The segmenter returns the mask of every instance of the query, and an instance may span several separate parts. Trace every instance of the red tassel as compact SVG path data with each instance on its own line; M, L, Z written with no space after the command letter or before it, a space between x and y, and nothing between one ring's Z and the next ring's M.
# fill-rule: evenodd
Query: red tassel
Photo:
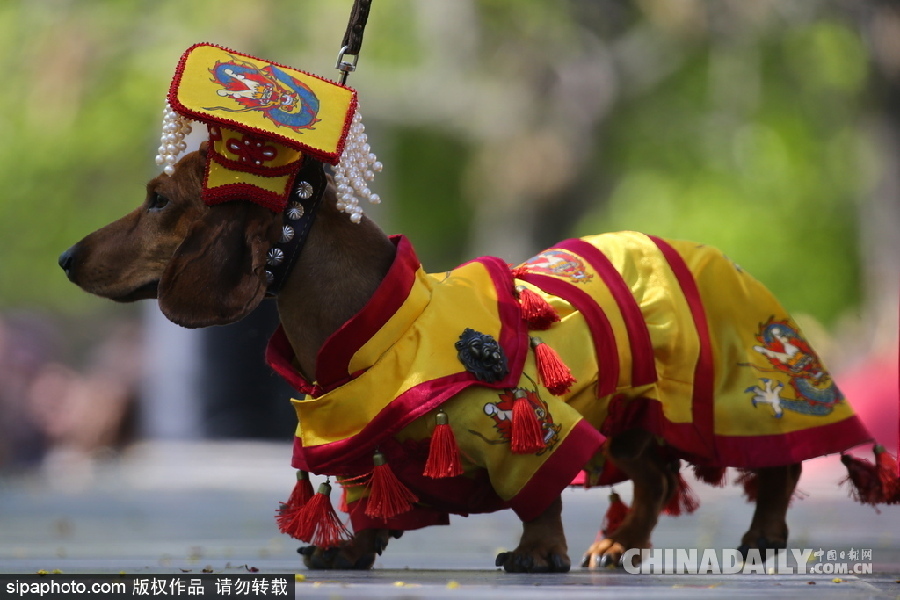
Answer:
M344 513L349 513L349 508L347 498L347 488L344 486L342 486L342 492L339 501L338 505L337 510Z
M287 501L281 504L276 520L280 531L289 535L295 527L293 523L298 514L312 497L314 494L308 472L299 469L296 474L296 483Z
M898 477L898 466L897 461L882 445L876 444L873 449L875 456L875 466L881 489L881 501L885 503L892 504L900 503L900 477Z
M757 474L754 470L746 469L738 469L738 475L735 479L734 483L743 487L743 492L747 501L750 502L754 502L757 500L758 492L758 481Z
M697 479L705 483L714 487L724 487L726 480L726 467L704 466L693 465L692 469Z
M352 537L337 515L330 501L331 485L326 481L320 485L317 491L301 510L295 511L291 524L290 530L285 532L291 536L319 547L326 548L336 546Z
M459 451L452 428L449 426L447 414L440 410L436 416L436 423L430 443L428 456L423 474L428 477L437 478L454 477L463 473L460 460Z
M524 286L516 286L516 290L519 302L522 317L530 329L539 330L546 330L554 323L560 321L560 317L544 297Z
M532 454L544 449L543 429L535 411L536 406L529 396L528 391L517 387L514 391L514 399L512 411L511 432L511 452L518 454Z
M604 537L609 538L618 528L621 525L628 513L629 509L628 505L623 502L617 493L613 492L609 495L610 504L605 514L601 530Z
M699 506L699 500L694 493L680 472L677 477L677 487L666 505L663 509L662 513L672 516L679 516L683 513L688 514L692 514Z
M841 461L846 467L848 475L840 484L851 483L850 494L853 499L858 502L875 506L881 499L881 484L876 467L869 460L856 458L848 454L841 454Z
M536 364L542 384L554 395L564 395L576 381L569 369L561 359L558 354L538 337L531 337L531 344L535 354Z
M296 474L297 481L288 500L285 504L285 508L289 509L302 507L311 499L314 494L313 488L309 478L309 473L299 469Z
M374 467L370 483L370 493L365 511L366 515L373 518L381 518L386 520L411 509L414 502L419 501L416 496L400 482L380 452L376 452L374 456Z

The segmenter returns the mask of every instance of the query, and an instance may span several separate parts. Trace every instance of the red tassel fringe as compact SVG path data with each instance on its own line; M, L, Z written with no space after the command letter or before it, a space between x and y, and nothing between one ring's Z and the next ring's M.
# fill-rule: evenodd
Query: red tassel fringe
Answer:
M854 457L848 454L841 454L841 461L846 467L848 475L840 484L851 483L850 494L855 501L865 504L877 505L881 498L881 484L875 467L871 461Z
M699 500L694 493L682 475L679 473L677 479L677 486L675 492L671 497L662 512L671 516L679 516L682 514L692 514L699 506Z
M897 463L895 458L887 452L883 446L876 444L873 448L875 459L874 465L870 460L857 458L847 454L842 454L841 460L847 469L848 475L840 484L851 483L850 494L855 501L874 506L878 504L895 504L900 503L900 478L897 473Z
M553 395L562 395L568 392L576 380L569 369L561 359L558 354L538 337L531 337L531 344L534 349L537 369L543 386L547 388Z
M309 478L309 473L299 469L296 474L297 481L289 498L286 504L287 509L303 507L311 498L315 494Z
M514 391L515 398L512 410L511 437L511 452L518 454L530 454L538 452L545 448L542 426L535 412L535 405L529 397L527 391L520 388Z
M446 413L442 411L436 415L437 423L433 432L430 443L428 456L423 474L428 477L435 478L442 478L458 476L463 473L459 453L459 449L452 429L449 425Z
M367 516L374 518L381 518L386 520L402 513L409 511L418 499L413 493L400 482L380 452L376 452L374 459L374 467L369 485L369 496L365 512Z
M311 499L314 493L311 483L309 479L309 475L306 471L298 470L296 474L297 481L287 501L281 505L276 520L280 531L289 535L295 526L293 523L298 514Z
M560 321L560 317L549 303L541 296L528 288L524 286L517 286L516 290L519 302L522 317L530 329L537 330L545 330L552 326L553 323Z
M900 474L898 474L898 466L897 459L890 454L881 444L874 447L876 470L880 485L882 502L889 504L895 504L900 503Z
M726 467L706 466L693 465L692 469L697 479L713 487L724 487L726 480Z
M302 509L292 511L290 522L282 531L295 538L322 548L327 548L339 545L341 542L348 541L352 536L340 520L330 501L331 485L326 481L320 485L318 490Z
M602 534L605 538L609 538L621 525L628 513L629 509L628 505L623 502L617 493L613 492L609 495L610 504L605 514L601 529Z

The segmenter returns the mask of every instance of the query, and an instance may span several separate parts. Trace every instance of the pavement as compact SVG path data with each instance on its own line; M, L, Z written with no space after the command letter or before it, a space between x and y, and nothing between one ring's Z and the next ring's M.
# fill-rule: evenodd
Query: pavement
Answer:
M370 572L321 572L304 570L296 551L299 543L278 533L273 517L279 502L287 498L293 483L290 443L217 442L137 444L121 454L91 461L64 452L51 456L41 469L22 474L0 476L0 574L32 574L40 571L79 574L248 573L297 575L297 598L520 598L594 598L604 595L626 598L774 597L781 598L900 598L900 507L886 507L879 511L852 502L837 484L845 472L835 456L807 462L799 487L808 495L795 501L788 515L791 549L822 550L820 574L811 572L812 561L802 574L768 574L779 565L768 562L760 573L724 575L629 574L620 570L589 570L574 566L569 574L517 575L500 572L493 565L495 553L515 547L521 528L512 512L451 518L451 526L411 532L392 542ZM736 546L753 513L734 485L719 489L693 483L702 505L694 515L662 517L653 537L655 549L714 549L719 555ZM565 490L564 521L573 563L593 540L607 505L608 490ZM845 563L871 569L871 574L825 573ZM626 502L630 502L630 484L615 486ZM797 570L792 559L785 564Z

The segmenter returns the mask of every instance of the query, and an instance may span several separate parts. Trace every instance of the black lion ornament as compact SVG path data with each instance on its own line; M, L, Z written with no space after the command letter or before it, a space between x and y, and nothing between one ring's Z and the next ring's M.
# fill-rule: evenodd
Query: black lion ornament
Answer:
M488 383L495 383L503 379L509 372L506 356L496 339L493 336L468 328L463 331L455 346L458 352L458 357L466 369L474 375L478 380Z

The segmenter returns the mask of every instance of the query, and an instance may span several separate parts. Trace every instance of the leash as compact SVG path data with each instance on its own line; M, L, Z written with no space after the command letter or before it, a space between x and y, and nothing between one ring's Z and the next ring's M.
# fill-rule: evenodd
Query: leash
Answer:
M354 0L347 28L342 42L342 46L337 58L335 68L341 72L339 83L344 85L350 72L355 71L358 61L364 33L370 11L372 0ZM347 56L352 57L352 61L345 60Z

